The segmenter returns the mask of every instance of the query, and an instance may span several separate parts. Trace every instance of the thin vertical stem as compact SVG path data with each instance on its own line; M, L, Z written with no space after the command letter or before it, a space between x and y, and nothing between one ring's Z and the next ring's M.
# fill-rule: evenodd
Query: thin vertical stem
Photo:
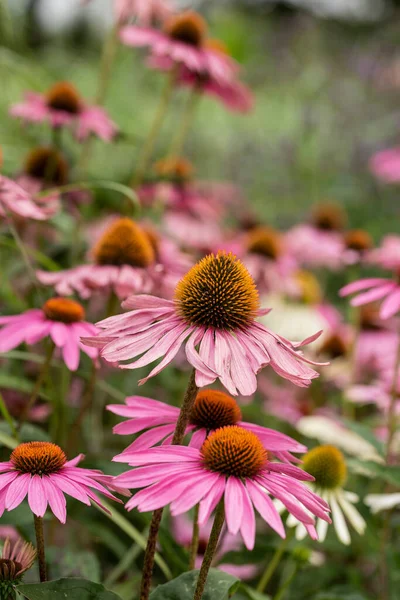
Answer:
M39 566L39 570L40 582L44 582L47 581L47 574L45 554L45 547L43 525L43 518L34 515L34 520L36 540L37 551L37 555Z
M273 598L273 600L281 600L286 591L289 587L292 582L298 571L298 564L297 566L296 564L291 573L279 589Z
M396 409L397 391L398 382L400 371L400 330L398 336L397 348L391 390L391 398L387 418L388 435L386 449L386 461L389 462L392 449L392 446L397 427L397 421L395 407Z
M176 76L176 71L174 68L169 74L162 93L151 128L145 142L133 176L131 180L131 186L134 188L140 185L146 172L147 167L152 155L153 150L160 130L169 105L170 100L175 86Z
M157 539L163 512L162 508L154 511L152 516L144 559L141 584L140 593L140 600L148 600L150 593ZM197 395L198 389L195 380L195 369L192 370L183 401L173 438L172 445L180 444L183 440L191 412Z
M5 420L8 424L12 433L12 434L17 442L19 442L19 436L17 428L15 426L14 421L8 410L7 406L1 393L0 394L0 412Z
M93 405L94 394L97 376L97 368L94 360L92 364L90 379L87 384L85 392L77 417L70 427L68 436L67 455L73 453L74 443L78 440L78 436L82 426L85 416L90 409L92 409Z
M194 510L193 525L193 530L191 543L189 553L189 570L193 570L195 567L195 563L197 555L199 542L199 525L198 521L199 511L199 504L197 504Z
M196 109L201 96L201 88L196 84L192 89L187 101L181 121L181 126L171 144L168 154L171 157L179 157L182 152L190 127L192 124Z
M275 551L271 561L268 564L257 586L256 590L261 593L265 590L279 563L285 551L291 536L290 534L287 534L286 538L281 541L281 542Z
M18 432L29 416L29 412L36 402L39 396L42 387L47 377L51 361L54 353L55 347L54 343L50 342L48 346L44 362L40 371L33 390L30 398L25 407L20 419L17 429Z
M201 600L202 598L206 583L208 574L216 551L219 539L225 519L224 498L222 498L217 508L212 529L202 563L200 570L194 595L193 600Z

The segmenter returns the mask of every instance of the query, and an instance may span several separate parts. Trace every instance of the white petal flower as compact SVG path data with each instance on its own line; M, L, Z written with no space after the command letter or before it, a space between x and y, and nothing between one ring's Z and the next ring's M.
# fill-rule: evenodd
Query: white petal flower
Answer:
M391 509L400 504L400 493L388 493L386 494L370 494L365 497L365 504L370 507L371 512L375 514L383 510Z

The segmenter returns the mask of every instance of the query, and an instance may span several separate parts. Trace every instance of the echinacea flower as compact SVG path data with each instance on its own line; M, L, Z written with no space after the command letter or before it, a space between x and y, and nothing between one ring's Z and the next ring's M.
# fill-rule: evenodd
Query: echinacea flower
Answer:
M187 10L177 15L173 15L166 20L162 31L155 29L140 27L129 25L121 29L120 36L122 42L128 46L139 47L150 47L152 55L158 58L167 59L178 65L183 65L191 72L223 82L231 79L237 70L237 65L230 57L207 46L206 39L207 25L204 19L195 11Z
M365 496L364 500L365 504L369 507L372 513L375 514L385 510L390 510L400 505L400 492L395 492L393 493L388 493L378 494L372 493Z
M295 466L271 461L268 453L260 439L255 433L238 426L226 426L210 434L200 449L176 445L123 454L113 459L118 462L125 462L137 468L116 477L116 482L124 487L133 488L144 488L133 496L125 505L128 510L136 508L141 512L155 510L169 504L172 516L183 514L199 503L199 526L204 525L219 502L223 497L227 529L235 536L239 531L248 550L254 547L256 526L253 505L261 516L281 537L285 537L284 527L269 494L281 500L288 510L305 525L311 537L315 537L314 520L311 513L329 522L327 503L300 482L313 480L311 476Z
M19 584L25 572L31 568L36 558L36 550L31 544L20 539L13 543L7 538L4 543L1 553L0 560L0 597L6 599L15 598L14 586Z
M369 164L369 168L373 175L385 183L390 184L398 183L400 180L400 147L396 147L390 148L378 152L371 157Z
M65 295L78 293L80 297L86 299L96 291L112 291L120 298L125 298L133 293L152 293L153 291L171 293L178 280L188 267L188 260L178 251L174 245L156 232L127 218L117 218L111 222L95 244L90 253L93 262L62 271L54 272L37 271L37 275L40 282L46 285L54 286L58 294Z
M107 142L111 141L117 133L117 128L102 107L86 104L76 89L70 82L63 81L55 84L43 94L28 92L24 102L12 106L10 110L11 116L19 118L26 122L38 123L47 121L53 128L66 127L72 127L76 136L79 141L84 140L93 134Z
M66 523L66 501L64 493L87 505L93 501L106 511L95 491L99 492L108 498L120 502L116 497L111 494L105 486L113 488L107 484L112 478L95 469L86 469L77 466L85 456L81 454L68 462L64 451L54 443L34 441L20 444L12 451L9 461L0 463L0 517L6 510L11 511L21 504L27 495L29 506L33 514L39 517L44 517L48 505L55 516L62 523Z
M368 278L359 280L351 283L343 287L340 291L340 296L344 297L353 294L358 294L349 302L353 306L359 306L376 301L382 301L380 309L380 316L383 320L394 316L400 309L400 285L399 281L400 267L400 236L393 235L389 235L384 238L382 245L378 248L371 250L366 256L366 261L372 264L378 265L393 272L393 279L381 278Z
M8 216L10 214L25 218L29 218L37 220L46 220L54 216L55 208L53 204L46 206L43 202L43 197L40 202L35 201L34 195L28 192L16 182L0 174L0 217Z
M241 550L242 546L242 541L239 534L235 535L230 534L224 527L221 535L216 553L213 562L216 563L216 568L242 580L247 580L255 577L259 569L257 565L251 564L237 564L224 562L223 558L225 554ZM193 532L193 525L186 515L182 514L172 519L172 533L176 541L183 547L190 548ZM212 526L211 520L199 528L199 535L198 552L195 561L195 568L200 568L211 532Z
M242 263L231 253L220 252L205 257L193 267L178 283L173 301L144 295L132 296L123 302L122 306L131 310L127 313L108 318L97 324L102 331L98 336L87 338L82 341L101 350L101 357L110 362L122 362L143 355L132 363L120 364L120 368L139 368L162 358L160 362L141 383L154 376L170 363L184 343L187 360L196 369L196 383L199 388L212 383L218 378L231 394L251 395L257 388L256 374L268 364L281 376L290 380L300 386L307 386L318 374L307 363L315 364L304 357L299 348L319 337L320 332L296 344L272 332L256 320L257 316L270 312L260 309L258 292L251 276Z
M49 336L57 348L61 350L63 359L69 370L74 371L78 368L80 360L80 350L94 360L99 356L97 351L82 344L80 337L88 335L94 335L98 330L94 325L84 321L85 313L83 307L77 302L67 298L53 298L45 302L41 309L32 309L20 314L0 317L0 352L5 353L15 348L24 342L30 346Z
M359 499L355 493L344 490L343 486L347 476L347 468L344 456L339 449L331 445L325 445L314 448L303 457L303 469L314 477L314 481L309 486L330 505L332 513L332 522L339 540L346 545L350 545L351 539L345 516L353 528L361 535L364 533L367 524L354 505ZM292 526L297 525L296 538L301 539L305 536L306 531L301 523L300 524L293 514L288 517L287 525ZM329 524L323 519L318 519L316 527L319 541L324 542Z
M305 451L305 446L286 435L271 429L243 421L240 408L235 399L224 392L210 389L198 391L191 413L185 434L193 433L189 446L200 448L209 433L222 427L236 425L255 433L274 456L285 462L292 460L291 452L299 453ZM109 411L121 416L128 417L128 420L115 426L113 430L115 434L128 435L145 431L123 452L129 454L137 450L143 450L159 443L170 444L180 413L179 409L159 401L139 396L133 396L125 399L126 405L119 404L106 406Z

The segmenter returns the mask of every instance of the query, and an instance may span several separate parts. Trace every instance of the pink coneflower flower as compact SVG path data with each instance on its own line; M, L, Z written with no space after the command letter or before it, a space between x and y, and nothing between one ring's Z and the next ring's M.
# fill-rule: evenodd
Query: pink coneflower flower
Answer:
M43 204L43 200L36 202L34 196L23 188L19 184L4 176L0 175L0 218L10 214L25 218L31 218L37 220L46 220L50 218L54 215L56 208L52 202L50 205Z
M235 564L222 562L224 555L233 552L239 552L242 548L242 541L239 535L232 535L228 531L223 530L213 562L216 563L218 569L222 571L230 574L242 580L246 580L254 578L259 570L257 566L252 564ZM180 545L186 548L190 548L193 532L193 525L187 517L188 516L182 514L172 519L172 532L175 539ZM196 557L195 564L196 569L200 568L210 535L213 523L209 521L200 528L199 535L198 553Z
M7 537L1 551L0 560L0 597L9 599L15 596L13 589L21 580L25 572L31 568L36 558L36 550L31 544L20 539L12 542Z
M223 82L231 79L237 70L237 65L230 57L207 46L206 39L207 24L198 13L189 10L165 20L163 31L155 29L127 26L123 28L120 33L121 41L127 45L137 47L149 47L153 56L170 59L173 63L185 66L190 71Z
M120 299L134 293L149 293L153 292L170 295L180 277L187 269L190 262L171 242L144 225L140 225L128 218L118 218L109 225L95 244L90 253L93 263L78 266L64 271L50 272L38 271L37 276L42 284L54 286L58 294L67 295L77 293L84 299L89 298L96 291L113 291Z
M380 151L373 155L370 160L369 167L373 175L384 182L389 184L394 183L398 183L400 180L400 147L395 147Z
M384 238L382 246L370 251L365 258L367 262L381 266L382 268L392 270L394 275L394 279L378 278L372 278L362 279L351 283L343 287L340 291L340 296L344 297L351 294L357 294L350 302L352 306L359 306L383 299L380 309L380 316L383 320L394 316L400 309L400 285L399 281L400 271L400 236L389 235Z
M26 393L11 389L5 389L0 386L0 393L6 406L8 411L13 418L19 421L24 414L27 406L30 402L31 394ZM45 421L51 413L51 406L47 403L38 403L30 408L28 414L28 420L32 423L40 423ZM1 530L0 532L0 538L1 536Z
M84 309L79 303L67 298L53 298L45 302L41 309L32 309L18 315L0 317L0 352L7 352L15 348L24 342L30 346L49 336L57 348L61 350L63 359L69 370L74 371L78 368L80 360L80 350L94 360L99 356L97 351L82 344L80 340L81 336L94 335L99 331L94 325L84 321L85 315Z
M133 18L142 26L148 27L152 25L156 22L161 22L163 21L172 14L173 10L172 4L170 0L114 0L114 9L117 21L120 23L124 23Z
M128 313L108 318L97 324L103 330L98 336L85 339L86 343L101 349L101 355L109 362L121 362L143 355L132 363L120 364L120 368L140 368L162 357L160 362L140 384L157 374L173 360L184 343L188 362L196 369L196 384L200 387L211 384L218 378L231 394L251 395L257 388L256 374L268 364L281 376L301 386L307 386L319 374L306 364L311 362L304 357L299 348L318 338L320 332L297 344L275 334L256 320L257 316L267 314L268 310L260 309L258 292L251 276L242 263L233 255L220 252L206 257L194 266L178 283L173 301L149 296L132 296L123 303L124 308L133 309Z
M281 460L290 462L293 458L291 452L299 453L305 451L305 446L285 435L264 427L243 421L240 408L235 399L223 392L218 390L206 389L198 392L186 429L185 434L192 434L190 446L200 448L210 432L229 425L237 425L245 429L256 433L264 445L272 453ZM146 430L123 452L129 454L134 451L151 447L159 443L170 444L176 427L180 411L179 409L155 400L139 396L132 396L125 399L126 405L107 405L108 410L120 416L128 417L128 420L115 426L113 430L115 434L130 435Z
M313 478L295 466L270 461L268 453L258 436L254 433L237 426L228 426L211 433L200 449L191 447L173 446L151 449L118 456L113 459L119 462L128 462L131 466L140 467L116 477L116 482L124 487L135 488L144 487L125 505L129 511L136 507L142 513L169 505L173 517L186 512L199 503L199 525L204 525L219 502L224 496L225 514L228 531L234 535L240 532L247 549L253 549L255 540L255 523L254 506L263 518L281 537L285 537L285 532L280 518L274 508L269 494L281 500L288 510L305 525L311 537L316 538L314 520L306 510L329 522L328 505L299 481L313 481Z
M61 448L55 444L48 442L29 442L21 444L14 449L8 462L0 462L1 477L0 486L0 516L6 510L11 511L21 504L27 495L31 511L38 517L43 517L48 505L53 513L61 523L66 523L66 501L64 493L89 506L91 500L105 510L94 490L113 500L120 501L104 487L111 479L98 470L76 467L85 456L81 454L68 462L65 454Z
M346 247L343 237L343 232L346 222L346 216L343 210L339 205L329 203L317 204L313 211L310 223L297 225L287 232L287 245L290 251L300 264L313 268L318 268L323 267L335 270L339 269L343 264Z
M9 113L14 117L20 118L26 122L47 122L54 128L69 126L73 128L77 139L81 141L93 134L107 142L111 141L117 133L117 127L108 116L103 108L99 106L92 106L85 104L75 87L70 82L57 82L44 94L28 92L24 102L12 106Z

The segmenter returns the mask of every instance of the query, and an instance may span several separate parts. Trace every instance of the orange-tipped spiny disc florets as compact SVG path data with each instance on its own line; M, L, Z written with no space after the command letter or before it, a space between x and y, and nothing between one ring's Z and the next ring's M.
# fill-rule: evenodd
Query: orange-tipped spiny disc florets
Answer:
M244 329L251 324L257 314L259 307L259 296L253 279L243 264L233 254L220 251L217 255L212 254L207 256L200 261L181 279L176 288L175 295L175 301L179 313L189 324L226 330Z
M47 300L43 306L43 310L47 318L54 321L59 321L65 323L71 323L81 321L85 318L85 311L81 304L68 298L57 297Z
M208 430L213 430L230 425L235 425L240 421L242 417L240 408L236 401L230 396L224 392L216 390L209 389L207 390L200 390L197 395L190 417L190 422L198 427L204 428Z
M238 426L228 426L217 430L208 437L201 448L201 452L205 466L210 470L230 476L241 477L254 477L264 468L268 460L268 454L257 435Z
M73 114L79 114L81 107L81 100L79 94L74 85L67 81L63 81L55 84L47 91L46 98L48 106L56 110L58 110Z
M164 31L169 37L175 40L192 46L199 47L203 45L207 30L207 25L203 17L194 11L188 10L180 14L172 16L165 21Z
M282 236L279 232L269 227L257 227L249 232L247 238L247 248L249 252L263 256L274 260L277 259L282 252Z
M97 243L93 251L95 262L100 265L113 265L117 266L128 265L143 268L150 266L155 261L155 253L151 242L148 235L142 229L142 228L129 218L121 218L110 225Z
M343 485L347 475L347 469L344 457L341 451L333 445L323 445L315 448L308 452L303 458L303 465L304 470L315 478L315 484L318 488L325 489L334 489Z
M47 475L58 472L65 464L67 460L65 454L58 445L48 442L40 442L36 441L21 444L14 449L10 457L10 461L16 470L33 475Z
M37 147L30 152L26 158L24 168L24 172L31 177L47 181L55 184L56 185L62 185L66 183L68 176L68 164L60 152L54 148L48 147Z

